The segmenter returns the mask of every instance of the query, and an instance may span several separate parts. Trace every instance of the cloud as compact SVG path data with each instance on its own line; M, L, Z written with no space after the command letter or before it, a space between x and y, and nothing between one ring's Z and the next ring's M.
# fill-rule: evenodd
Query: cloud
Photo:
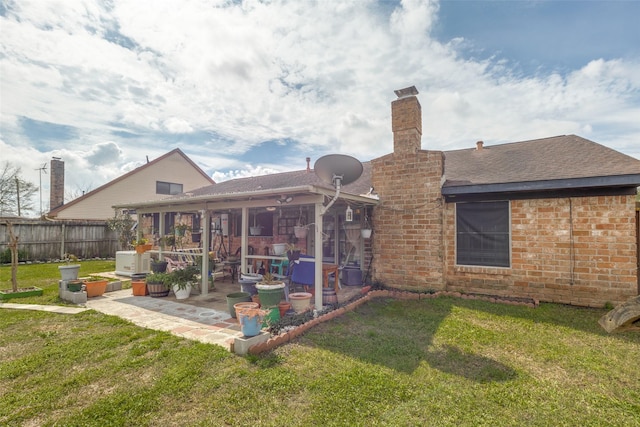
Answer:
M86 159L93 165L101 165L116 164L120 159L122 152L116 143L112 142L106 142L99 144L95 145L87 154Z
M87 165L99 166L93 185L99 185L178 146L217 180L275 170L300 169L303 157L339 152L367 160L391 152L390 102L395 98L393 90L416 84L423 110L423 148L439 150L467 147L482 139L489 144L575 132L638 156L640 63L634 58L607 60L596 58L573 71L522 75L504 58L477 59L466 56L468 41L457 37L440 43L432 35L435 24L439 25L439 2L422 0L383 2L368 0L348 2L246 1L242 2L186 0L143 2L71 0L60 3L14 2L7 5L0 21L4 32L0 53L2 103L0 121L5 146L25 148L47 161L54 153L80 169L68 168L70 179L85 183ZM46 124L63 135L64 143L33 131L47 126L23 128L24 123ZM267 141L287 141L286 148L261 152ZM247 153L265 154L258 158Z

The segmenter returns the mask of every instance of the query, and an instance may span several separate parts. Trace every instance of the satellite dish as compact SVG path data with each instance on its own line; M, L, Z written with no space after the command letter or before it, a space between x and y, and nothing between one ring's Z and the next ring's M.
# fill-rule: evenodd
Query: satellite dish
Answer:
M314 163L314 170L317 176L324 182L333 185L336 189L336 193L328 205L324 206L321 212L323 216L339 197L341 186L354 182L360 177L363 171L363 166L356 158L345 155L333 154L321 157Z
M353 157L347 155L331 154L322 157L317 160L314 165L314 170L316 174L322 181L337 187L338 181L340 185L345 185L356 181L361 175L363 171L363 167L360 161Z

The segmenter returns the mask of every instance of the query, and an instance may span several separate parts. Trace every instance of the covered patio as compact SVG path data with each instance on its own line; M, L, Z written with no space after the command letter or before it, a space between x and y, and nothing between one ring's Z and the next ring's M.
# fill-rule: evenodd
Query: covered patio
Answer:
M363 163L363 172L358 179L338 189L322 180L309 167L305 170L231 180L183 193L158 201L142 202L113 206L117 209L135 211L139 219L150 216L154 218L154 232L150 237L161 240L168 229L166 221L188 215L198 220L192 220L193 231L200 234L200 243L189 251L201 268L200 294L203 299L210 293L209 278L212 267L210 260L222 263L227 270L241 274L256 272L261 267L268 271L275 265L281 266L289 261L285 253L277 253L273 245L298 250L304 255L298 262L314 262L313 281L310 289L314 295L313 305L318 309L322 308L323 284L341 289L340 276L344 268L359 271L360 284L366 279L371 259L371 237L362 237L361 228L370 226L372 208L379 202L371 193L369 163ZM180 252L157 246L151 251L160 259ZM286 276L286 268L273 269L276 275ZM332 286L327 279L327 272L336 272ZM299 225L307 233L298 234Z

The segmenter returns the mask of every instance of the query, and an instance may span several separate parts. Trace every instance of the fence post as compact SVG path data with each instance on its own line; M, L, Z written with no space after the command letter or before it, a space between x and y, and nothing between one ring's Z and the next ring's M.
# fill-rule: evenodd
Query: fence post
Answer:
M65 227L66 229L65 223L62 223L61 226L61 246L60 251L61 249L60 255L60 259L64 259L65 249Z

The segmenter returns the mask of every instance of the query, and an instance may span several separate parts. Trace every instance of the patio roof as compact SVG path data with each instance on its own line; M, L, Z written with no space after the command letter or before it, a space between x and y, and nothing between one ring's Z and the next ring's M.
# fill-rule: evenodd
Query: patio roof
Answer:
M292 206L303 204L321 203L325 198L332 198L335 194L335 188L329 184L322 182L312 169L295 171L230 180L211 185L163 199L116 205L116 209L136 209L136 213L179 211L215 210L248 207L260 207L277 206L276 200L283 196L290 196L294 199L287 205ZM371 188L371 162L363 162L363 174L359 179L350 184L342 186L339 198L356 206L373 205L378 204L378 199L367 194Z

